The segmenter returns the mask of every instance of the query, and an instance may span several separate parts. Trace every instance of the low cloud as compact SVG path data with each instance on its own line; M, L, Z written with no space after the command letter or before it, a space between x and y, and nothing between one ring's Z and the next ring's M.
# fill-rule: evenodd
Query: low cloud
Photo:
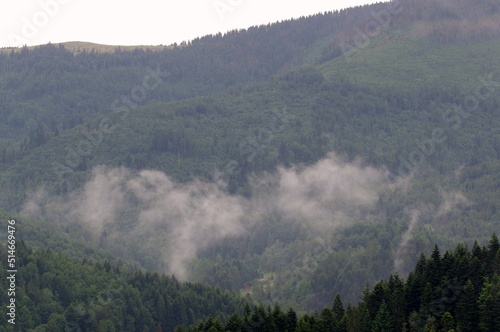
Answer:
M443 200L441 204L438 209L436 216L439 217L466 206L470 206L471 202L464 196L464 194L458 191L452 191L448 192L444 191L441 191L441 195Z
M459 212L465 207L471 205L471 202L466 198L464 194L459 191L446 191L441 188L440 192L442 200L439 206L430 204L420 204L415 208L405 210L405 214L408 221L408 228L403 234L395 252L394 267L394 271L401 275L405 275L414 269L413 263L414 259L408 259L416 254L414 246L412 242L416 228L420 225L429 224L431 231L437 225L432 222L439 222L441 217L453 212Z
M143 171L135 173L125 168L115 168L97 167L92 172L90 179L79 192L60 197L51 197L45 190L40 189L24 204L23 213L33 217L40 217L64 223L78 222L87 225L97 238L117 224L125 213L136 215L138 220L129 231L128 238L139 236L156 231L166 232L169 241L168 246L159 249L165 249L166 272L175 274L181 279L187 279L187 265L196 255L199 250L226 237L244 234L246 230L242 223L244 212L241 197L227 195L221 184L197 181L185 184L176 183L163 173L158 171ZM125 240L115 234L114 241Z
M418 209L414 209L410 211L406 211L406 214L409 218L407 230L403 234L400 241L395 253L394 266L394 271L401 275L405 275L409 270L408 261L413 262L407 259L410 253L410 243L413 238L413 234L415 227L419 224L421 213Z
M164 231L168 231L170 243L168 251L164 256L167 262L168 272L176 274L181 280L188 277L187 266L191 260L195 258L198 251L227 237L240 235L246 233L246 228L242 222L244 214L243 200L237 196L231 196L225 192L222 184L197 181L186 184L175 183L162 172L154 171L142 171L133 179L129 181L127 185L130 191L140 200L140 204L145 207L139 214L140 227L165 226Z
M118 210L125 202L124 198L125 192L122 179L130 172L123 168L119 168L108 170L102 167L97 167L92 173L90 180L86 183L81 191L62 196L52 196L43 188L41 188L29 197L23 206L22 213L32 217L41 217L48 220L70 222L81 222L88 226L95 233L100 233L105 225L113 223L116 219L116 214Z
M387 174L386 170L363 166L360 161L349 163L331 153L327 157L308 167L279 168L277 174L258 180L254 180L253 186L257 192L266 185L270 188L267 201L275 210L280 212L290 219L295 219L304 222L315 230L322 232L331 230L335 227L371 218L369 211L374 207L379 198L380 194L388 189Z
M196 181L188 183L177 183L162 172L151 170L135 172L125 168L98 167L93 170L90 178L80 191L63 196L50 196L42 189L31 196L25 203L23 212L33 217L40 217L66 223L76 222L86 224L98 238L105 230L107 234L113 234L110 241L123 241L156 236L165 240L163 246L157 248L164 260L165 272L174 274L181 279L188 279L189 264L201 250L228 238L246 234L264 220L263 216L270 211L281 213L288 220L304 223L312 231L318 233L329 232L339 226L377 218L376 205L381 194L388 191L389 182L386 170L361 165L361 161L347 162L330 153L327 157L308 167L279 168L273 175L254 176L251 182L253 195L249 198L228 194L224 183ZM131 219L135 221L126 227L122 225L124 219Z

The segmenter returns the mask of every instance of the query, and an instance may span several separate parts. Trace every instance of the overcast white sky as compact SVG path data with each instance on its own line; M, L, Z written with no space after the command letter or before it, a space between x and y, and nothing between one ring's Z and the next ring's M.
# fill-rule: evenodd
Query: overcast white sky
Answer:
M55 43L69 41L86 41L104 44L119 45L166 45L218 32L223 32L237 28L245 28L256 25L338 9L376 2L372 0L309 0L305 1L275 0L147 0L138 1L124 0L0 0L0 47L45 44L49 42Z

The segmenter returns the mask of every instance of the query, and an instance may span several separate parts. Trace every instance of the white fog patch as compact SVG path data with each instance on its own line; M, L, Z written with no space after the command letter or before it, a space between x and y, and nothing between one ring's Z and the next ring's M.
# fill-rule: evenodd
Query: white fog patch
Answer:
M289 218L301 220L319 231L326 231L340 225L346 225L354 220L358 221L371 218L368 211L373 208L381 193L387 190L387 174L385 170L362 166L360 161L349 163L342 160L332 153L324 159L309 167L279 168L277 174L263 180L259 179L254 180L254 187L261 188L265 183L270 188L267 200L267 205L273 205L274 209L284 214Z
M272 175L254 176L251 181L253 195L249 198L228 194L225 183L216 181L212 182L194 181L187 183L178 183L160 171L146 170L135 172L125 168L96 167L81 190L64 196L51 196L42 189L30 196L24 205L23 213L32 217L43 218L66 224L76 222L86 225L98 239L105 231L109 241L121 242L147 239L153 235L156 241L163 238L156 248L167 273L174 274L181 280L189 279L189 265L200 251L227 238L244 235L267 220L264 216L270 212L281 214L285 219L303 223L311 230L319 234L332 231L337 227L378 218L376 204L382 193L389 192L389 185L403 187L398 183L389 183L386 170L361 165L361 161L347 162L332 153L325 158L310 166L281 167ZM135 223L124 230L120 225L124 215L135 218Z
M403 234L395 252L394 267L394 271L401 275L405 275L413 269L413 265L409 265L410 262L413 262L415 257L411 256L415 254L411 242L414 238L415 230L419 225L424 224L423 220L427 220L427 223L439 222L439 218L452 212L462 211L463 207L470 206L471 202L466 198L464 194L459 191L446 191L442 189L439 190L442 200L439 206L428 204L420 204L418 207L405 211L408 221L408 228ZM432 224L429 229L433 229Z
M181 279L188 279L187 264L196 257L198 251L227 237L240 235L245 233L246 229L242 222L244 211L241 198L227 194L221 184L197 181L186 184L175 184L163 173L156 171L141 171L138 176L129 182L128 186L146 208L140 212L139 217L140 222L139 227L144 228L152 225L165 227L170 233L170 244L165 255L169 273L173 273Z
M409 246L410 242L413 238L413 233L415 228L418 224L421 216L421 212L416 209L405 212L409 218L407 230L403 234L396 250L394 262L394 271L401 275L405 275L407 271L406 270L405 260L407 259L409 252Z
M447 192L445 191L441 191L441 195L443 200L437 211L436 216L439 217L445 215L462 207L471 205L471 203L464 195L464 194L458 191L451 191Z

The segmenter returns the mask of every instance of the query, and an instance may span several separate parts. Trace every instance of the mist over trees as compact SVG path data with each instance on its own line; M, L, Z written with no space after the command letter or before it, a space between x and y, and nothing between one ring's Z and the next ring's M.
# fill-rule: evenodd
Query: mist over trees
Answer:
M19 312L22 331L157 331L189 330L340 331L434 331L495 331L498 326L498 241L495 236L500 224L500 93L499 2L490 0L472 1L403 0L364 6L199 38L160 50L68 51L63 44L0 50L0 219L17 218L20 233ZM4 239L8 238L3 227L0 231L0 254L5 257ZM0 330L13 331L1 320Z

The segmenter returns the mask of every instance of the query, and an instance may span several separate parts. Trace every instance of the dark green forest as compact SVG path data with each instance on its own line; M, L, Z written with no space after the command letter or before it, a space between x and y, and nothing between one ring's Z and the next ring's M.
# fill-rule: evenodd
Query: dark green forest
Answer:
M492 318L498 307L498 240L500 221L500 3L492 0L473 1L401 0L330 12L200 38L159 50L122 50L106 53L90 49L73 52L58 44L0 50L0 220L16 219L20 266L18 275L19 331L172 331L178 326L194 331L403 331L496 331L499 323ZM0 228L0 243L7 245L7 227ZM1 317L0 330L13 331ZM8 247L2 246L2 262Z
M359 296L361 300L355 305L344 305L340 296L335 296L333 304L313 313L302 314L293 308L284 311L277 302L273 305L251 304L230 293L198 283L179 283L174 277L134 270L131 266L115 265L106 260L102 263L87 259L77 260L48 249L32 249L20 241L16 249L21 258L16 296L19 316L23 317L14 330L21 331L175 331L229 331L456 331L497 331L500 327L500 245L497 236L493 235L487 245L480 246L476 241L471 250L464 244L459 244L456 249L442 254L436 245L429 258L421 254L414 269L405 280L396 274L378 282L371 289L367 286ZM7 331L6 318L2 316L0 329ZM7 249L2 244L0 255L6 261ZM7 277L7 272L1 271L2 280Z
M235 311L240 312L244 301L233 294L198 283L180 283L175 277L140 271L112 264L107 260L101 263L85 258L81 260L70 259L63 254L54 252L49 249L31 249L23 242L18 242L17 251L19 268L17 281L16 300L18 318L13 330L7 322L8 316L2 315L0 319L0 331L7 331L139 331L172 331L178 324L192 324L205 317L212 315L227 317ZM3 261L7 261L7 248L2 245L0 254ZM2 303L7 303L7 292L1 292ZM1 271L2 280L6 280L8 273Z
M274 306L260 304L251 308L247 303L243 313L235 312L225 321L218 316L209 318L190 328L177 327L176 331L284 331L323 331L336 332L359 331L446 331L498 331L500 327L500 244L497 236L493 234L487 246L480 246L476 241L471 250L464 244L459 244L455 250L442 254L436 245L429 258L421 254L414 269L405 280L396 274L378 282L371 288L365 288L357 305L344 305L340 296L336 295L331 304L311 314L300 315L292 308L283 311L277 302Z

